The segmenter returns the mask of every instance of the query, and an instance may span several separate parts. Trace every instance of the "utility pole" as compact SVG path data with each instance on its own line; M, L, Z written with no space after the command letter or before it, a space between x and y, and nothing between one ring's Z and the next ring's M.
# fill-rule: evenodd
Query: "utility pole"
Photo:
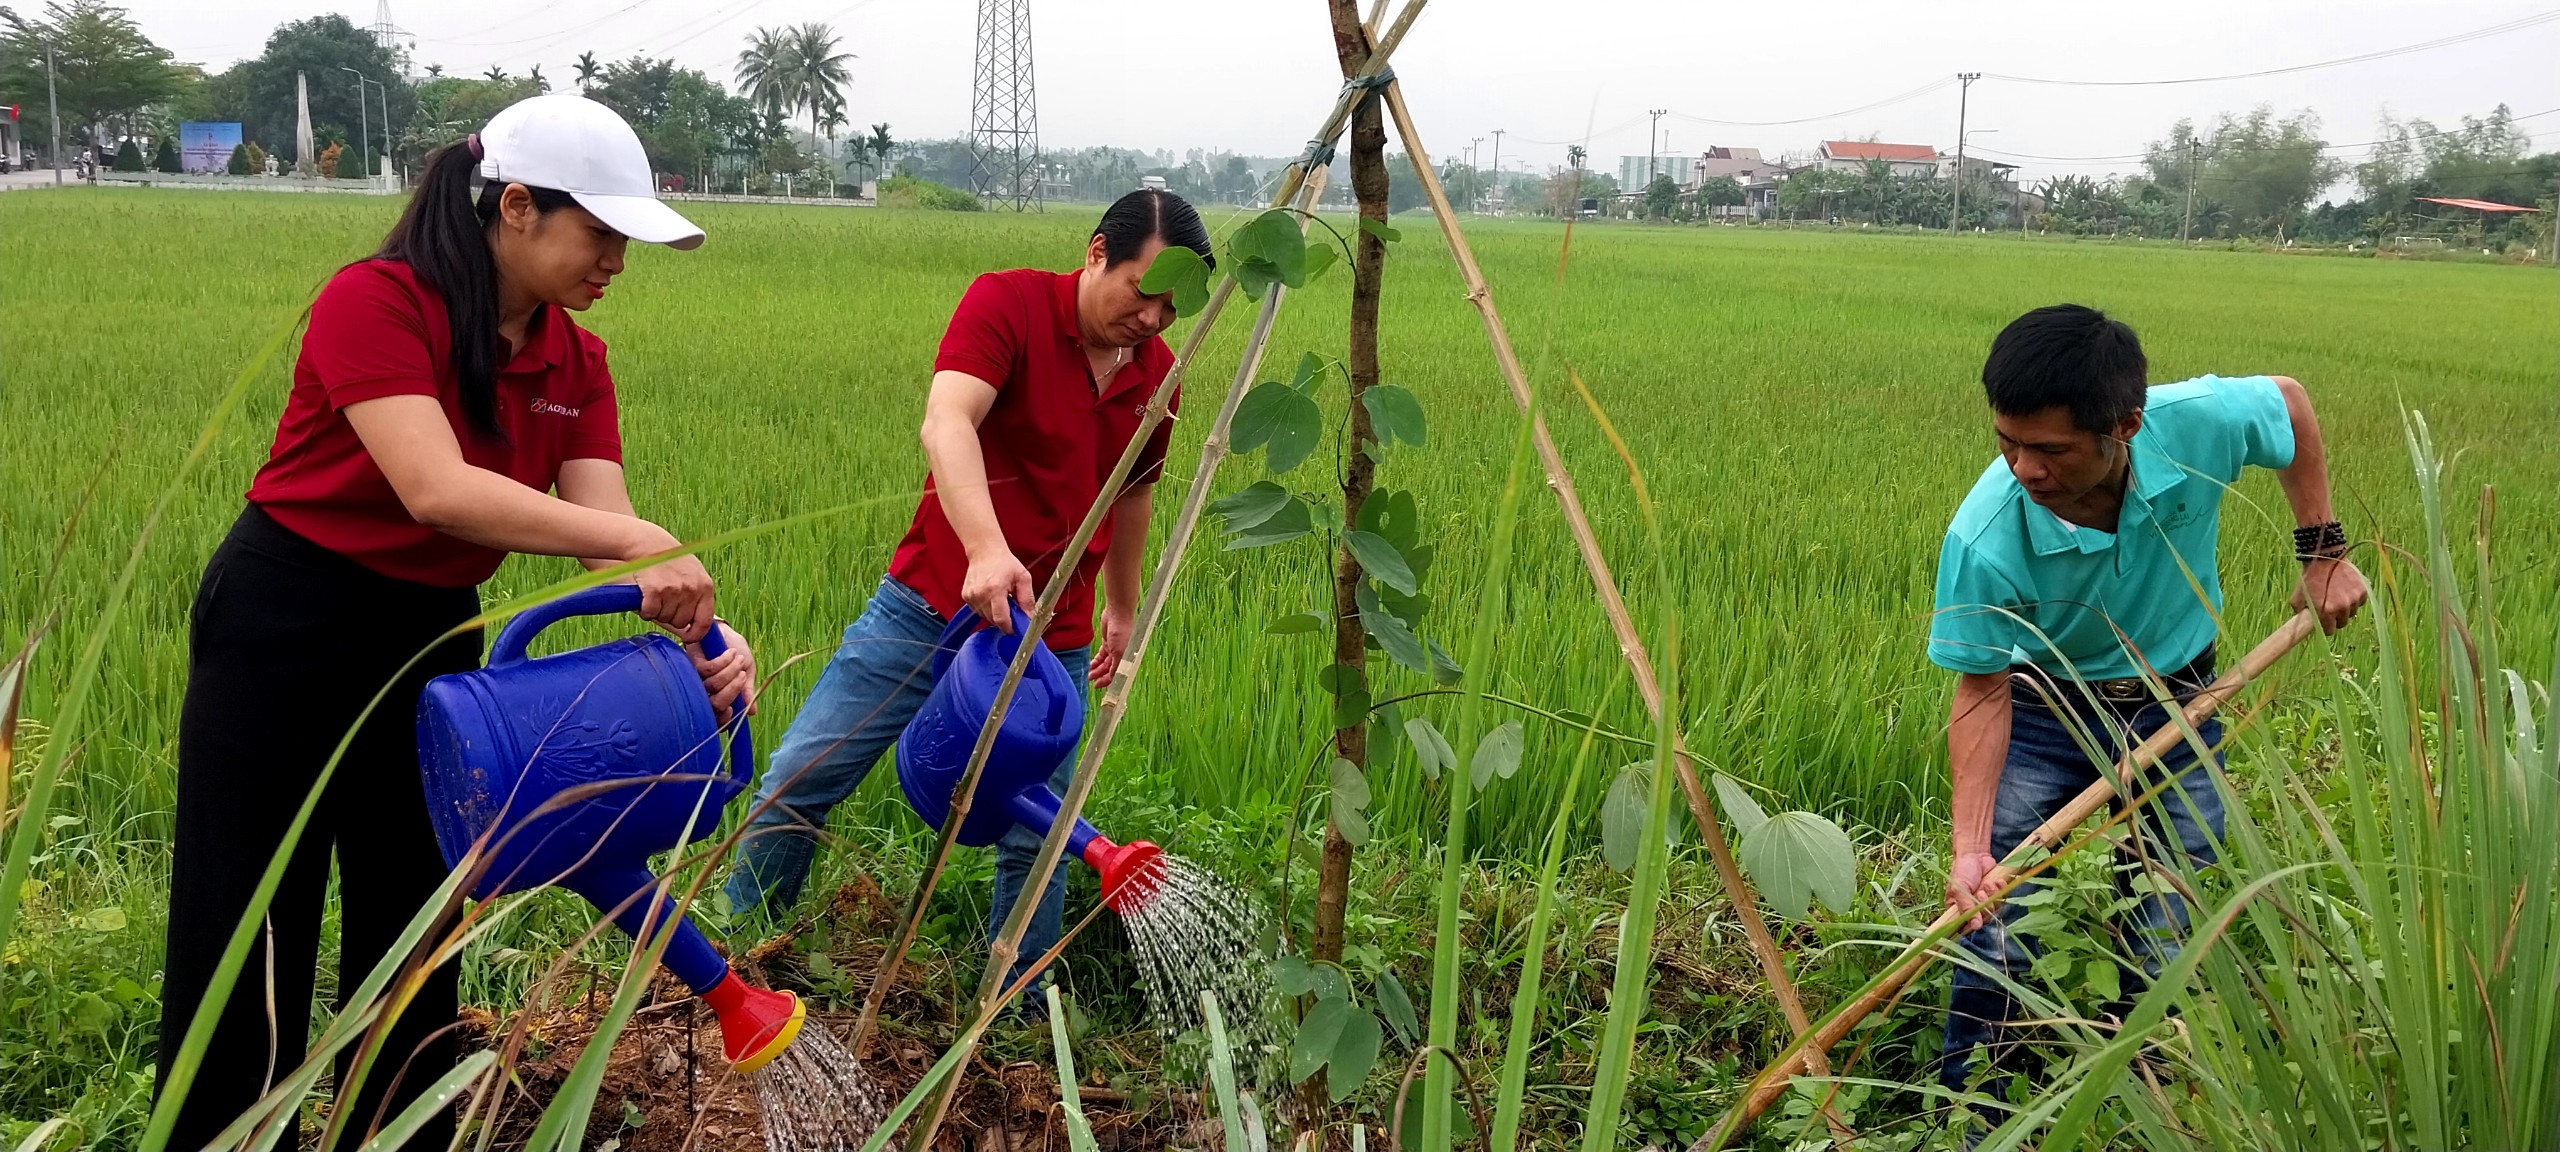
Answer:
M1965 172L1965 128L1968 109L1970 84L1981 77L1980 72L1961 72L1956 75L1960 83L1959 130L1951 207L1950 236L1961 233L1961 195Z
M1649 133L1648 147L1649 151L1646 175L1646 190L1649 190L1655 176L1658 153L1657 142L1659 138L1658 123L1661 116L1667 114L1667 109L1649 109L1653 126Z
M49 43L46 49L48 93L48 112L51 135L51 158L54 174L54 184L58 187L64 183L61 161L62 150L59 112L56 91L54 47Z
M1472 185L1469 207L1471 211L1481 211L1484 185L1483 172L1478 162L1484 137L1471 138L1467 151L1466 163L1470 171Z
M2196 170L2200 163L2200 142L2191 137L2188 143L2188 163L2186 167L2186 185L2181 234L2182 246L2189 243L2192 223Z
M1507 196L1502 195L1503 176L1500 161L1501 138L1506 130L1497 129L1491 131L1494 143L1492 172L1493 190L1495 194L1492 198L1497 209L1507 208Z
M372 176L372 161L369 142L369 106L366 99L365 78L361 72L351 67L340 66L338 70L347 71L357 79L359 86L360 136L360 158L359 165L368 179Z

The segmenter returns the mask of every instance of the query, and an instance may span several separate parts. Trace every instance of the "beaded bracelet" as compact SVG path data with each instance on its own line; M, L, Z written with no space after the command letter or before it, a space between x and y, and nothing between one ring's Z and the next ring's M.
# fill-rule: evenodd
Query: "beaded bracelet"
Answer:
M2298 527L2294 531L2294 543L2297 560L2307 563L2315 559L2340 559L2348 552L2348 542L2341 523L2333 520L2325 523Z

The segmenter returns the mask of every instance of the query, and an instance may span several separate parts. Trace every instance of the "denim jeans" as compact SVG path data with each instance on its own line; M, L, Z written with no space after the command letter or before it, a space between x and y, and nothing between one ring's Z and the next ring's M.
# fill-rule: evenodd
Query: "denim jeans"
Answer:
M918 711L931 687L933 649L946 623L917 591L884 575L861 617L846 629L838 649L769 760L726 892L733 912L778 917L797 904L832 807L852 794ZM998 844L988 929L990 942L999 933L1027 880L1046 831L1015 826ZM1011 977L1017 980L1060 936L1065 883L1064 861L1051 877L1025 935ZM1087 648L1056 653L1080 683L1087 666ZM1072 776L1072 754L1053 771L1050 786L1063 794Z
M2035 689L2015 681L2009 745L1992 816L1991 852L2002 859L2100 775L2060 714ZM2224 799L2189 742L2181 740L2138 783L2146 792L2168 777L2139 820L2143 850L2159 868L2176 866L2161 845L2174 841L2194 870L2214 864L2224 827ZM1999 1035L2017 1014L2014 1000L1990 975L1961 964L1953 972L1940 1069L1941 1084L1958 1092L1967 1088L1972 1050L1983 1045L1996 1068L2017 1042ZM2130 998L2176 956L2191 919L2186 900L2173 893L2153 893L2128 909L2115 923L2128 954L2142 970L2122 973L2124 995ZM2027 911L2017 900L2042 886L2031 880L2018 886L1982 927L1958 939L1976 961L2021 983L2042 949L2033 937L2010 929ZM2167 709L2157 703L2140 706L2093 705L2066 682L2062 690L2079 722L2112 760L2170 720ZM2217 718L2196 726L2205 743L2218 748L2223 730ZM2199 684L2211 680L2209 662L2184 674ZM2130 874L2118 872L2118 894L2131 898Z

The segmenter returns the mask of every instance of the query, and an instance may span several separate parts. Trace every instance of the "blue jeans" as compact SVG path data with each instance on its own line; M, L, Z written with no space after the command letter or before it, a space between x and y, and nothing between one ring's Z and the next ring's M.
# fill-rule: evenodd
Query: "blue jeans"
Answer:
M852 794L918 711L931 688L933 649L946 623L917 590L884 575L862 616L845 630L839 647L769 760L726 892L733 912L779 916L797 904L832 807ZM988 929L990 942L999 933L1029 876L1045 831L1013 827L998 844ZM1066 877L1063 863L1051 877L1025 935L1011 977L1017 979L1059 939ZM1087 648L1056 653L1068 670L1081 682L1089 660ZM1049 782L1062 795L1071 780L1074 756L1062 760Z
M2015 681L2009 746L1992 815L1991 852L2003 859L2033 831L2099 777L2099 770L2059 715L2035 689ZM2224 827L2224 799L2190 743L2181 740L2138 782L2145 792L2169 777L2140 818L2142 847L2157 867L2176 867L2177 861L2160 847L2174 841L2195 870L2214 864ZM1995 1068L2019 1042L1999 1036L2018 1009L2012 997L1988 974L1962 964L1953 972L1940 1069L1941 1084L1956 1091L1966 1089L1973 1048L1984 1045ZM2122 973L2122 988L2128 1000L2177 955L2191 919L2186 900L2173 893L2154 893L2128 909L2117 921L2117 931L2142 971ZM1959 938L1959 944L1981 964L2022 983L2042 949L2034 938L2009 927L2028 911L2016 900L2042 886L2032 881L2018 885L1982 927ZM2066 682L2078 720L2112 760L2170 720L2168 711L2158 703L2135 707L2092 705ZM2223 730L2218 719L2209 719L2196 729L2207 744L2218 748ZM2209 662L2180 675L2201 683L2211 680ZM2131 898L2130 873L2118 872L2118 894Z

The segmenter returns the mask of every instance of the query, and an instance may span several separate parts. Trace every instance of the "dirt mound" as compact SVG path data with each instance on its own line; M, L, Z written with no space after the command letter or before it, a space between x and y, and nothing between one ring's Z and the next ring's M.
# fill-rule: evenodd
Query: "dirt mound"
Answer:
M587 1146L626 1152L762 1152L764 1143L755 1084L726 1067L716 1018L663 970L650 987L649 1003L632 1016L614 1047L588 1127ZM1026 1060L995 1067L981 1052L963 1071L964 1085L936 1139L936 1152L1018 1152L1067 1148L1053 1065ZM493 1148L503 1152L525 1146L544 1106L567 1078L591 1042L605 1001L599 996L568 1004L533 1005L502 1020L485 1012L466 1013L470 1045L502 1045L521 1026L526 1054L515 1064L521 1093L512 1093ZM943 1051L924 1036L948 1036L957 1028L949 1004L924 992L923 984L947 984L917 973L903 973L884 1010L884 1027L863 1064L895 1103L918 1083ZM869 974L878 961L897 912L865 876L835 893L825 917L831 946L824 954L835 970ZM1143 1113L1129 1110L1124 1094L1105 1088L1082 1089L1085 1110L1103 1149L1161 1150L1194 1125L1167 1117L1165 1099ZM808 964L796 940L804 926L757 944L736 961L747 980L789 987ZM806 1026L850 1037L854 1013L811 1011Z

